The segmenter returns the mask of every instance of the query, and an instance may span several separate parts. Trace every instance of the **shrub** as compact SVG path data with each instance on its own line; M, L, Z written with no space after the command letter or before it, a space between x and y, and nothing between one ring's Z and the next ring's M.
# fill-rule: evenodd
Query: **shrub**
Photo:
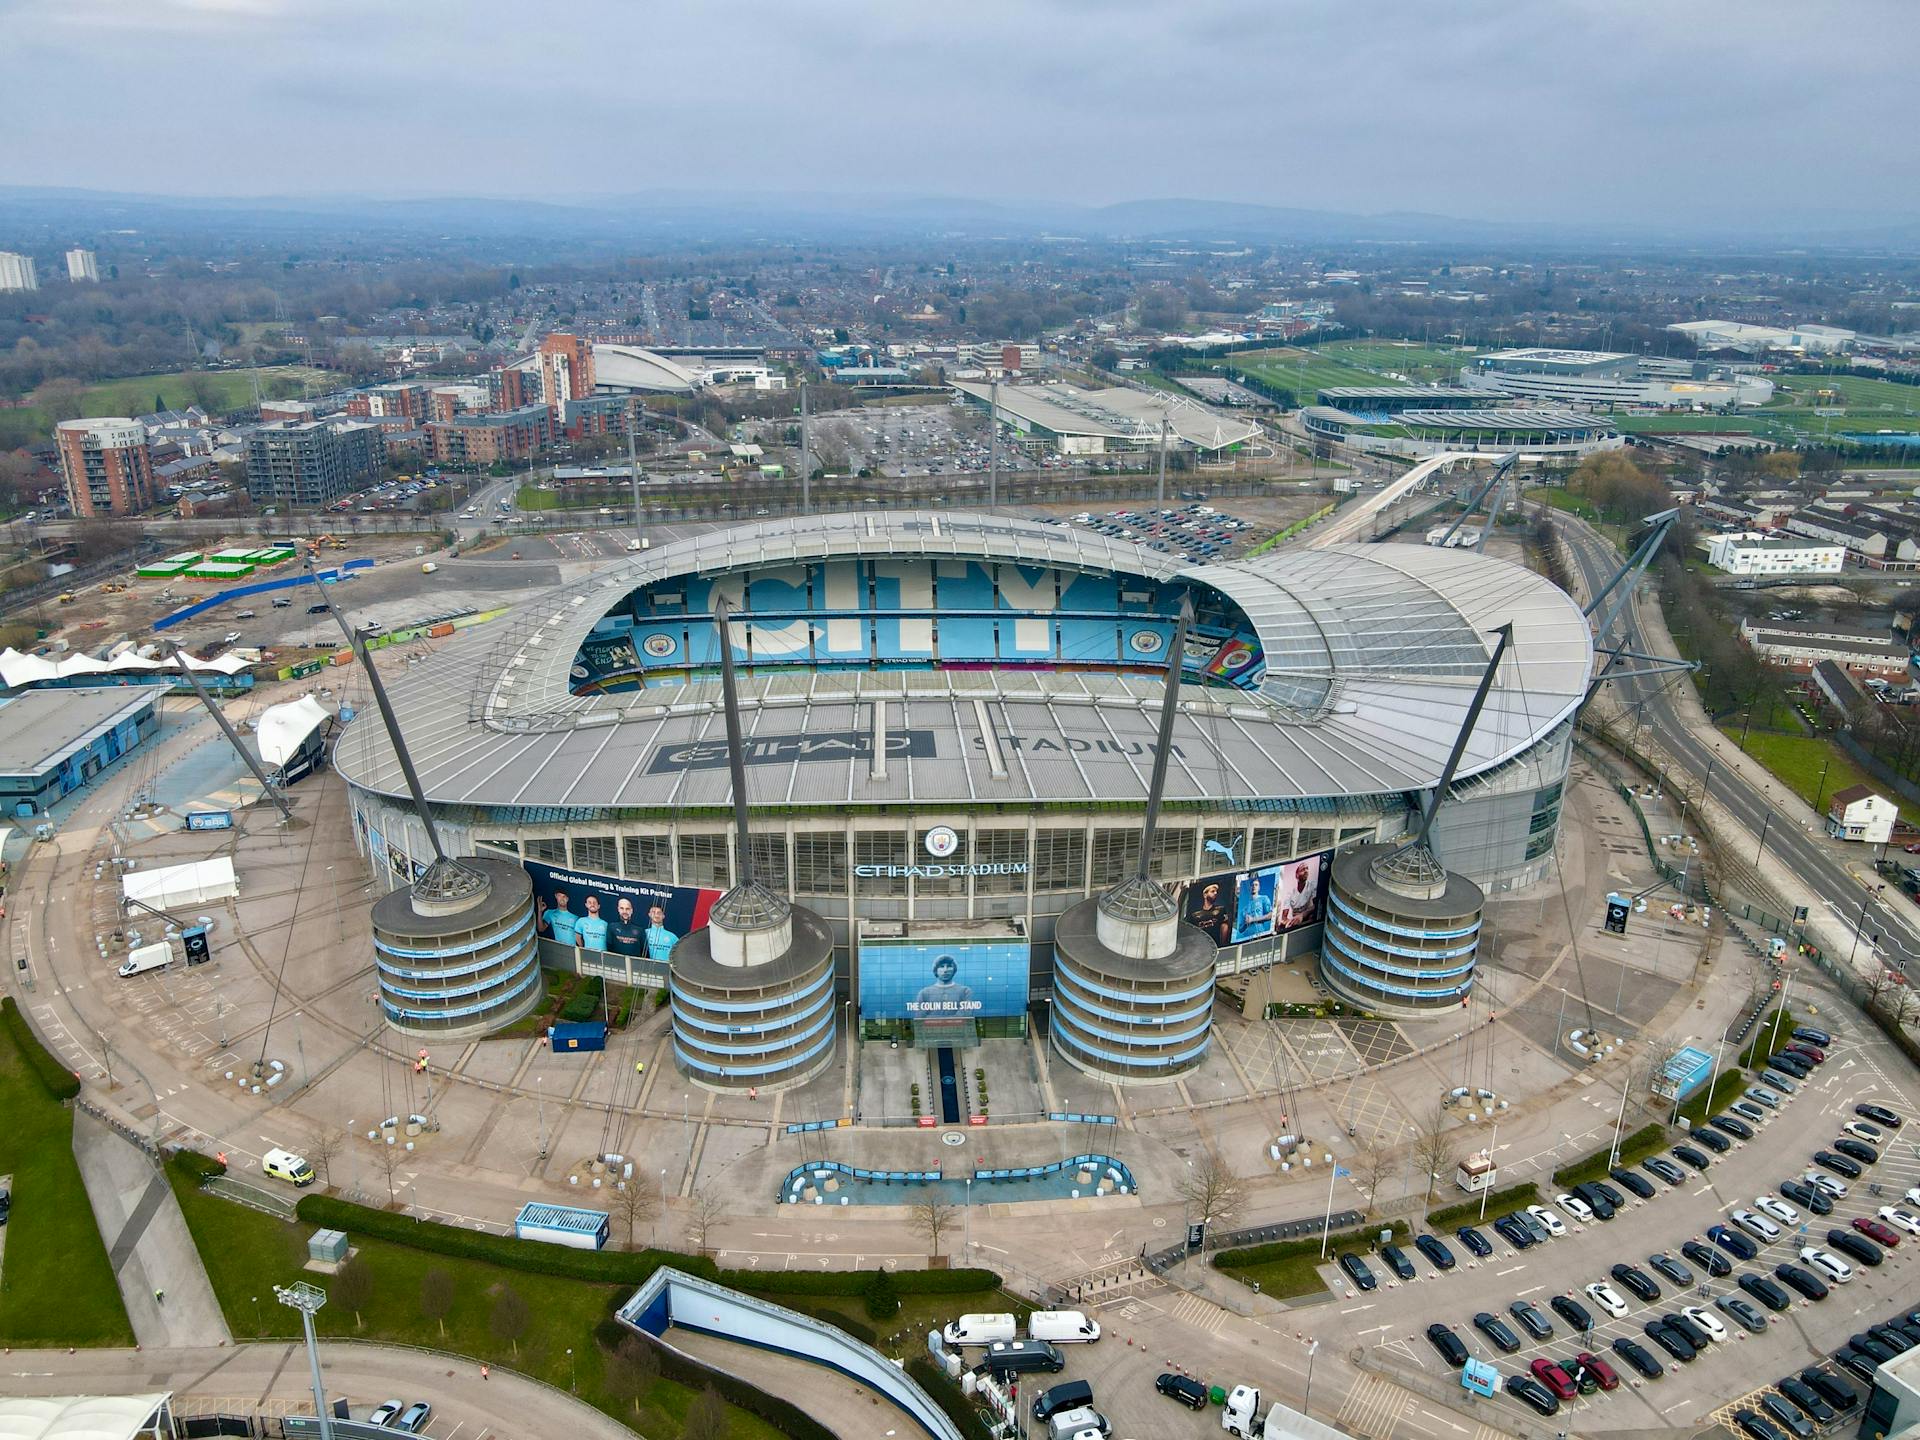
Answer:
M924 1354L916 1354L906 1361L906 1373L926 1391L954 1423L965 1440L992 1440L992 1432L975 1408L955 1383Z
M736 1377L693 1360L647 1336L645 1341L657 1354L661 1376L697 1391L710 1387L728 1402L764 1420L789 1440L839 1440L833 1432L790 1402L767 1393Z
M873 1328L837 1310L823 1308L812 1312L814 1317L841 1329L853 1338L869 1345L877 1345L878 1335ZM895 1308L898 1309L898 1300L895 1296Z
M1554 1184L1564 1187L1606 1178L1611 1168L1609 1161L1613 1149L1610 1145L1553 1172ZM1655 1123L1646 1126L1621 1139L1617 1164L1630 1165L1664 1147L1667 1141L1665 1126Z
M197 1188L203 1186L209 1180L227 1174L227 1167L221 1161L190 1150L179 1150L169 1156L166 1163L178 1175Z
M1251 1267L1310 1253L1318 1254L1322 1247L1322 1236L1315 1235L1292 1240L1269 1242L1257 1245L1218 1251L1211 1260L1215 1267L1223 1270ZM1373 1243L1381 1229L1390 1229L1396 1240L1405 1238L1409 1228L1405 1221L1394 1221L1388 1224L1370 1224L1359 1228L1333 1232L1326 1242L1327 1255L1331 1256L1337 1248L1354 1245L1367 1246Z
M884 1270L873 1272L862 1291L867 1314L874 1320L887 1320L898 1314L901 1308L899 1293L890 1273Z
M77 1076L43 1046L12 997L0 997L0 1019L11 1036L23 1058L52 1097L60 1101L70 1100L80 1093L81 1085Z
M1485 1195L1484 1218L1490 1220L1540 1202L1540 1196L1536 1182L1527 1182ZM1473 1223L1482 1217L1482 1200L1477 1197L1428 1213L1427 1220L1429 1228L1438 1229Z

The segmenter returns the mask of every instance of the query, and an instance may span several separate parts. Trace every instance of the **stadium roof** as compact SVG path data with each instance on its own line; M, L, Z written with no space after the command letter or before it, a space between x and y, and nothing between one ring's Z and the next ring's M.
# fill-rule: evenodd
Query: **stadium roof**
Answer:
M1061 436L1095 436L1132 443L1157 444L1163 417L1174 439L1204 451L1240 444L1263 433L1256 424L1183 397L1119 386L1093 390L1058 383L1037 385L1000 385L998 396L999 411L1033 429ZM953 388L980 405L992 404L992 386L975 382L954 382Z
M1562 408L1501 407L1466 410L1444 409L1411 409L1399 412L1392 418L1405 425L1455 429L1533 431L1567 429L1586 431L1612 429L1612 423L1605 417L1593 413Z
M985 515L899 512L801 517L714 531L625 561L527 604L517 619L471 630L391 682L394 704L430 798L453 805L587 808L717 806L726 804L725 733L717 683L574 696L568 671L593 625L633 589L677 575L782 566L819 556L980 557L1185 582L1224 595L1251 620L1266 656L1258 689L1183 688L1167 797L1221 803L1331 799L1430 788L1437 780L1491 650L1490 631L1511 620L1516 634L1461 765L1462 778L1489 770L1532 746L1578 707L1591 669L1591 638L1577 607L1559 588L1519 566L1467 552L1401 545L1290 549L1235 563L1182 568L1151 552L1066 528ZM1152 674L1015 670L782 670L742 681L752 804L790 806L1138 801L1145 797L1161 684ZM346 730L335 763L357 785L399 797L406 789L387 737L364 717ZM884 735L898 757L876 768L869 746Z
M172 1399L170 1391L120 1396L39 1397L0 1397L0 1440L131 1440L144 1434L172 1434L171 1424L156 1431L155 1414Z

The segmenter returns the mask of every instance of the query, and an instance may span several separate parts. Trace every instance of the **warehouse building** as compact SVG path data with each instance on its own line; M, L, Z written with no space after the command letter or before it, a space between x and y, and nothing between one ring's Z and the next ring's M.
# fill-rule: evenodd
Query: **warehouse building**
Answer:
M1226 455L1263 433L1258 424L1185 398L1122 387L1091 390L1063 383L998 386L999 422L1038 448L1050 448L1070 456L1158 450L1164 427L1168 447L1211 457ZM963 380L952 387L961 401L986 411L994 406L994 386Z
M59 799L86 784L155 734L158 728L157 706L162 692L157 687L116 685L85 688L35 689L0 701L0 803L9 815L24 818L43 814Z

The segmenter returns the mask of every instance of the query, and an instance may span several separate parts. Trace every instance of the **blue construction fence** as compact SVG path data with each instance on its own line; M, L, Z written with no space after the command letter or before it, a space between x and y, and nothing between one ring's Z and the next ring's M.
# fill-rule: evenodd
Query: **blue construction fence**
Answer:
M153 623L154 631L162 631L193 618L220 605L248 597L301 586L317 581L322 584L335 583L342 578L343 573L372 568L375 562L370 558L356 558L338 566L318 571L311 577L304 573L257 582L220 591L160 618Z

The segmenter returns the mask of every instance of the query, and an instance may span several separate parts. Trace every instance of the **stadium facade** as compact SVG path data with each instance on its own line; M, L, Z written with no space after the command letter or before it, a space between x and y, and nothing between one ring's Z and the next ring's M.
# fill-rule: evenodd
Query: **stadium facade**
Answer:
M1516 629L1431 840L1441 863L1494 893L1531 884L1550 866L1570 756L1572 719L1591 675L1591 637L1576 604L1544 579L1501 559L1415 546L1328 546L1200 567L1061 526L984 515L912 512L819 516L715 531L650 551L522 606L514 617L456 635L438 654L393 678L392 698L449 852L521 861L533 880L541 943L585 947L655 984L680 937L702 925L735 877L714 600L726 598L741 685L754 867L758 880L822 918L848 990L858 985L863 932L890 934L890 1024L965 1007L979 1034L1018 1034L1033 998L1051 993L1056 921L1134 870L1171 636L1184 597L1195 605L1151 874L1175 891L1183 919L1211 936L1223 971L1319 950L1333 850L1406 835L1418 795L1438 782L1501 623ZM362 720L343 733L334 760L348 781L357 841L389 888L406 883L432 856L385 733ZM965 933L996 921L1032 952L1030 968ZM985 957L979 979L938 969L963 950L941 937L960 936Z

